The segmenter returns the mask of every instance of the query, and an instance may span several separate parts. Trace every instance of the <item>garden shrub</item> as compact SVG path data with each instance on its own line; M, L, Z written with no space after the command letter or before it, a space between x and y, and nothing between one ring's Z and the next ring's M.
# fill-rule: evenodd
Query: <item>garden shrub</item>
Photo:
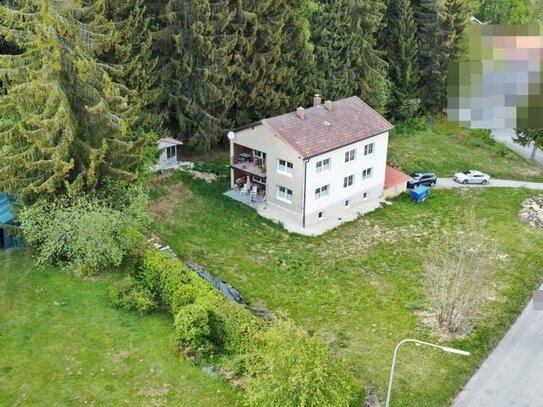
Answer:
M249 378L246 388L246 405L264 407L327 407L331 406L340 407L361 406L363 397L363 390L348 370L344 363L332 357L327 347L321 340L309 336L307 332L289 320L277 320L271 327L256 334L247 357L247 370Z
M496 143L494 147L494 152L497 156L505 158L509 158L512 156L512 152L511 151L508 147L503 144L499 143Z
M150 312L157 308L157 304L151 291L139 284L137 280L130 276L127 276L122 279L115 282L108 288L108 297L115 307L129 311L134 311L143 314Z
M397 124L395 130L399 134L410 134L420 132L426 130L427 126L427 118L423 116L418 117L414 117L404 121Z
M211 338L212 334L212 329L210 321L210 317L211 311L208 304L199 302L199 303L190 304L180 309L175 318L174 324L175 330L175 341L179 344L179 348L188 358L197 360L203 357L210 356L213 352L215 347Z
M61 266L79 275L90 275L102 270L120 266L123 260L130 255L135 244L144 238L141 232L145 223L145 208L142 207L145 197L127 198L124 206L120 206L114 201L110 202L95 195L81 195L79 196L63 196L51 201L41 200L31 206L22 208L18 214L21 223L24 240L35 250L37 262L41 264L49 264Z
M467 142L474 147L481 147L487 145L494 146L497 142L492 138L490 129L473 129L469 131Z

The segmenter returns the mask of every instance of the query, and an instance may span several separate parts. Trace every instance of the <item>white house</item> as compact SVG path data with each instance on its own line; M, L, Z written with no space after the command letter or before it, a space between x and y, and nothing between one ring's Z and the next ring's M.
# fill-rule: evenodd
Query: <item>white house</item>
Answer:
M159 160L155 166L155 172L178 168L182 164L180 151L179 146L184 144L180 141L170 137L158 139Z
M300 107L294 112L266 119L230 131L231 181L233 192L228 193L231 197L253 203L262 215L281 222L290 230L308 234L317 234L378 206L383 194L389 131L394 127L358 97L352 97L336 101L326 101L323 105L321 98L316 94L312 107L305 109Z

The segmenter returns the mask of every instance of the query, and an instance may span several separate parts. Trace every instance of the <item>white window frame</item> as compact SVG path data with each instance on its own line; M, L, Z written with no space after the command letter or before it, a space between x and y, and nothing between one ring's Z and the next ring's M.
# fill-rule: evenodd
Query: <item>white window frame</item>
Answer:
M282 159L278 159L277 164L277 169L278 173L289 176L292 176L293 167L292 163Z
M355 160L356 158L356 148L354 149L352 149L345 152L345 163L347 163Z
M328 183L327 185L325 185L315 189L315 200L321 199L326 197L329 196L330 186Z
M278 185L277 184L276 193L276 198L281 201L291 204L292 202L292 194L293 196L292 190L289 189L285 187ZM290 199L289 197L290 194Z
M316 163L316 173L320 173L325 171L329 171L331 168L331 158L326 158Z
M362 173L362 180L364 180L371 179L373 175L373 167L369 167L369 168L363 170Z
M343 188L347 188L353 186L354 184L355 175L353 174L344 178Z
M373 143L366 144L364 147L364 156L370 155L374 153L375 147L375 142L371 142Z

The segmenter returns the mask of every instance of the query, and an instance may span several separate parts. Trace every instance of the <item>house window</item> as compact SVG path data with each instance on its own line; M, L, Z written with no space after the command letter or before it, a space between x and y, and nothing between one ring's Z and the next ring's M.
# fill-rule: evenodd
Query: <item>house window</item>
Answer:
M372 177L372 168L368 168L368 169L363 170L362 175L362 180L369 179Z
M166 151L168 159L176 157L176 147L174 146L170 146L172 147L167 147Z
M326 185L319 188L315 189L315 199L319 199L325 197L329 195L329 185Z
M318 213L318 218L320 221L323 217L324 212L322 211Z
M345 163L356 160L355 159L356 153L356 149L351 149L353 150L346 151L345 154Z
M367 155L373 154L374 150L374 144L376 143L371 143L364 146L364 153L365 157Z
M316 162L316 171L317 173L321 173L322 171L326 171L330 169L330 158Z
M284 160L280 159L278 159L278 172L283 174L291 176L292 175L293 165L293 164Z
M347 200L345 202L345 206L347 209L350 205L350 202L351 201Z
M353 185L354 181L354 175L350 175L350 176L344 178L344 188L346 188Z
M280 200L289 203L293 202L292 201L292 190L286 188L281 186L277 186L277 193L276 197Z
M364 192L363 195L363 199L367 199L367 194L368 196L367 192Z

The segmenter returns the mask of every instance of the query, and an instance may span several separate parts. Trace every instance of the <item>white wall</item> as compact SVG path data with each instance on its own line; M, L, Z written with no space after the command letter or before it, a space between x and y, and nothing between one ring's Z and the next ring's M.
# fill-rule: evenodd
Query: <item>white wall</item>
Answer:
M362 197L364 192L369 192L368 199L378 199L384 186L388 141L388 132L381 134L319 156L311 158L307 164L306 207L306 217L310 214L324 211L324 220L330 216L336 216L339 209L344 207L344 203L346 199L358 201ZM316 173L316 163L327 158L331 158L331 170ZM319 199L315 199L315 189L325 185L329 185L329 196ZM345 152L356 148L356 159L345 164ZM354 182L351 187L343 188L344 178L354 173ZM362 180L362 171L370 167L374 168L371 179ZM375 142L373 154L364 156L364 146ZM332 209L327 212L327 208Z

